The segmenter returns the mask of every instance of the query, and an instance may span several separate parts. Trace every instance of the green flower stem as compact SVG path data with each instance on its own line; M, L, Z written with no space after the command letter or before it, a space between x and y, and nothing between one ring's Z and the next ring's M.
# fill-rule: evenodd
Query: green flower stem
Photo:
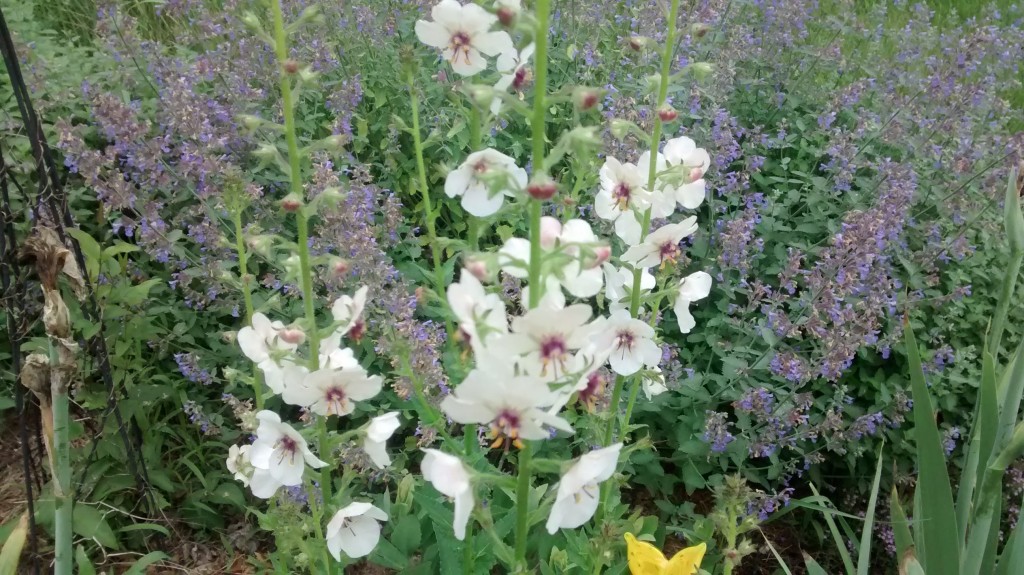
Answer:
M662 122L657 112L664 104L667 96L676 32L676 22L679 10L679 0L671 0L666 37L663 47L659 88L655 106L654 123L650 142L651 150L648 177L648 190L654 190L657 173L657 161L662 133ZM609 409L609 418L607 422L604 437L604 446L612 445L619 404L626 378L617 376ZM642 269L638 268L633 271L633 280L630 303L630 312L632 317L637 317L640 304ZM611 487L611 482L604 482L601 486L601 499L596 515L598 523L603 519ZM651 219L651 210L647 209L644 214L641 229L641 240L649 233ZM624 428L629 426L630 409L623 423Z
M290 185L290 193L294 198L305 199L301 175L300 154L298 147L291 82L284 65L288 58L288 47L283 14L280 0L272 0L271 5L274 23L275 52L279 63L279 81L282 98L282 109L288 154ZM309 235L308 215L303 206L295 212L297 231L297 247L300 263L301 285L309 346L308 368L311 372L319 369L319 336L315 314L311 263L308 243ZM318 451L321 458L329 459L329 441L326 417L317 417L316 424L318 439ZM324 502L331 501L331 464L320 469L320 487ZM317 538L326 555L326 543L320 523L320 517L315 517ZM329 575L334 572L334 564L327 560L324 571Z
M51 376L54 380L51 386L51 406L53 421L53 468L52 486L55 506L54 525L54 575L73 575L72 542L73 500L71 484L69 425L69 403L66 385L58 371L61 367L57 352L51 340L49 347L49 355L51 368Z
M242 206L236 205L231 209L236 238L235 246L239 265L239 272L245 311L245 325L251 325L254 308L247 267L248 260L243 237L244 232L242 220ZM255 397L256 411L262 410L264 406L262 372L253 364L253 378L252 382Z
M419 117L419 98L416 90L412 65L407 68L407 83L410 95L412 122L412 133L413 137L419 189L421 194L426 228L433 261L434 281L434 288L437 296L443 299L445 294L444 273L441 261L441 254L436 232L436 213L431 204L424 159ZM447 320L448 334L452 334L451 320Z
M470 102L470 152L475 152L481 149L481 115L478 107L472 102ZM469 216L468 221L467 242L471 251L477 251L478 249L481 222L480 218Z
M532 162L534 174L541 174L545 168L545 140L548 34L550 10L550 0L537 0L535 8L536 21L535 38L535 68L533 114L531 123L532 135ZM528 570L527 560L529 497L531 477L532 446L526 441L519 453L516 498L515 558L519 569ZM538 305L542 292L541 269L542 259L540 239L540 227L542 207L540 200L532 199L529 206L529 220L530 258L528 276L530 289L529 308L534 308Z
M316 490L311 480L306 479L306 487L309 507L313 518L314 532L320 545L321 557L324 567L323 573L332 573L334 570L334 562L332 561L327 547L322 525L324 517L322 508L317 495ZM321 494L323 492L321 483ZM326 504L327 500L325 497L324 501Z

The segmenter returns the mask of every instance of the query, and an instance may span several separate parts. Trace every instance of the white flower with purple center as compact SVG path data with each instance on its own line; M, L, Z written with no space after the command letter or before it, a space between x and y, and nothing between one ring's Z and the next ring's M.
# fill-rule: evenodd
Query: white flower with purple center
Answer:
M257 365L260 370L264 372L267 385L275 393L279 393L283 390L280 384L282 367L279 363L279 357L295 351L298 345L298 340L287 341L284 337L288 330L281 321L271 322L263 313L255 313L252 318L252 325L241 328L237 335L237 341L244 354ZM287 362L285 358L281 358L282 362Z
M304 470L306 465L316 468L324 467L328 464L316 457L310 450L304 438L291 426L282 422L280 416L270 410L264 410L255 414L260 423L256 431L257 438L249 451L250 461L255 470L250 481L250 487L256 497L269 498L281 486L295 486L301 484Z
M521 93L522 88L526 85L529 75L529 69L527 65L535 50L535 44L531 43L523 49L520 53L516 54L515 50L502 54L497 58L496 67L501 76L494 86L494 91L504 94L511 88L515 91ZM496 96L491 103L490 110L492 114L498 115L502 107L502 98Z
M587 345L591 331L585 326L592 314L591 306L584 304L577 304L562 308L558 307L551 297L545 296L538 306L528 311L524 316L516 317L512 322L511 328L512 332L495 342L495 349L519 357L519 365L527 373L549 381L555 381L571 373L579 371L581 367L572 352Z
M505 31L488 31L498 18L473 2L462 6L455 0L443 0L432 8L431 15L434 21L418 20L415 25L415 32L419 40L427 45L441 50L443 58L451 64L453 71L462 76L472 76L484 70L487 66L487 61L484 56L495 56L515 50L511 38Z
M363 449L377 467L384 468L390 465L391 461L386 449L386 442L400 426L398 412L391 412L372 419L366 429L363 444Z
M383 379L379 376L370 376L359 366L353 368L343 369L322 368L314 372L305 374L301 379L296 378L286 383L282 397L286 403L307 408L310 412L323 416L335 415L340 416L348 415L354 411L356 402L368 400L381 391Z
M332 315L335 321L341 323L333 334L324 340L321 345L321 354L325 346L329 348L338 348L341 338L347 335L355 341L359 341L365 332L365 322L362 316L367 300L368 286L361 286L353 296L342 295L332 304Z
M516 375L514 366L509 362L496 357L477 358L478 365L454 391L443 399L439 407L457 424L489 424L492 449L500 447L507 441L515 447L522 447L522 440L546 439L550 436L546 426L572 433L572 428L565 420L541 409L552 404L557 399L543 380L532 376Z
M664 155L668 164L684 171L682 175L683 183L668 188L672 193L679 204L686 209L696 209L704 201L706 194L706 183L703 177L710 165L710 156L704 148L698 148L693 140L685 136L669 140L664 147Z
M662 267L669 262L675 262L682 253L679 244L686 237L697 231L696 217L692 216L680 222L666 225L659 228L647 236L642 243L635 245L622 254L621 260L643 269L658 266Z
M642 213L650 206L651 194L645 189L646 175L642 173L636 165L629 163L624 164L609 156L600 170L600 189L595 198L595 210L598 216L605 220L614 222L616 235L631 246L639 243L642 229L637 213Z
M625 376L633 375L645 366L651 368L656 367L661 359L661 350L653 340L655 333L654 329L644 321L633 318L627 310L619 310L612 313L593 337L596 347L601 350L607 350L610 366L615 373Z
M460 335L468 342L475 353L480 353L486 345L487 341L508 332L508 319L505 306L500 296L487 293L480 281L464 268L460 274L460 282L449 285L447 292L448 303L459 322Z
M526 171L516 165L514 159L490 147L470 154L462 164L447 175L444 187L445 194L450 198L461 197L461 205L469 214L479 217L489 216L497 212L503 204L505 196L525 188L528 179Z

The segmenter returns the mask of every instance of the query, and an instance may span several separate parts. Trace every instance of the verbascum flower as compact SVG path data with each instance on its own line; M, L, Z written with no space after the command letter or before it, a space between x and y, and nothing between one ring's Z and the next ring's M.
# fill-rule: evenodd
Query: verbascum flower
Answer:
M425 44L441 50L443 58L451 64L453 71L462 76L472 76L486 69L487 61L484 56L495 56L515 50L510 36L506 32L500 31L490 32L490 28L497 21L497 17L475 4L462 5L455 0L443 0L433 7L431 14L433 21L417 20L415 30L418 39Z
M609 479L616 469L619 453L624 444L618 443L607 447L593 451L580 457L561 478L555 501L550 513L546 526L547 531L553 535L559 528L575 528L581 526L592 518L598 506L600 497L598 484Z
M336 512L327 526L325 535L328 549L334 558L340 562L342 550L349 558L358 558L370 554L379 542L381 529L380 522L385 521L389 518L385 512L369 503L361 502L353 502Z

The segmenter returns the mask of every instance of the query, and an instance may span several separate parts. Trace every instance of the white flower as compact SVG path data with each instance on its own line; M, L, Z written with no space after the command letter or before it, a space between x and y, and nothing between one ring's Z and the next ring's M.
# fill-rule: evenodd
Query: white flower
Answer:
M472 3L461 5L455 0L444 0L434 6L431 13L433 21L418 20L414 29L419 40L425 44L442 50L442 57L451 64L454 71L463 76L471 76L485 69L488 64L482 55L493 56L514 50L511 38L506 32L500 31L492 32L488 31L497 18L479 6Z
M682 239L692 234L697 230L696 217L692 216L680 222L663 226L648 235L641 244L635 245L622 254L620 260L644 269L674 261L682 254L679 245Z
M555 307L562 307L565 303L561 286L576 298L588 298L598 294L603 284L603 276L600 265L610 252L607 246L602 244L587 222L576 218L563 224L553 217L546 216L541 219L541 246L545 260L552 260L548 256L556 252L569 256L560 260L561 266L547 273L545 279L545 297L550 297ZM522 238L509 238L499 251L498 261L504 271L515 278L527 279L530 260L530 242ZM523 300L528 302L530 289L528 285L523 291Z
M500 447L507 438L515 447L522 447L521 439L531 440L549 438L545 425L571 433L572 429L566 421L541 409L552 404L556 398L544 381L535 377L521 375L517 376L512 363L495 357L486 356L478 358L478 365L454 391L442 400L440 407L456 423L465 424L474 423L489 424L493 441L492 447Z
M423 449L426 455L421 465L421 469L424 479L428 481L441 493L446 496L454 499L454 507L453 528L455 536L458 540L464 540L466 527L475 502L472 489L469 472L458 458L434 449Z
M250 483L254 495L268 499L280 485L291 486L299 485L302 481L302 475L306 464L318 469L328 464L316 457L310 450L304 438L291 426L282 422L280 416L269 410L257 412L256 417L260 422L256 432L257 438L250 449L250 460L255 470Z
M340 345L340 339L346 335L357 341L361 338L365 331L365 322L362 317L367 298L368 286L361 286L353 296L343 295L338 298L332 306L332 314L335 321L341 324L332 335L324 340L321 345L321 353L325 353L324 346L336 348Z
M656 368L661 358L661 350L653 340L655 333L654 329L644 321L633 318L627 310L617 310L601 326L600 331L595 331L594 341L598 349L610 350L609 359L612 370L621 375L626 376L634 374L644 366Z
M470 154L458 168L450 172L446 178L444 189L447 196L451 198L461 196L461 205L470 214L479 217L491 216L501 208L505 196L514 191L507 188L510 179L520 191L525 188L528 179L526 171L516 165L514 159L490 147ZM492 183L505 184L501 189L492 191L490 187Z
M480 353L487 341L495 336L508 333L508 321L506 309L501 297L496 294L488 294L478 279L464 268L460 274L460 281L449 286L447 292L448 302L459 323L460 332L468 341L475 353Z
M652 367L650 373L646 373L642 379L642 388L648 400L667 391L668 391L664 376L659 367Z
M506 93L509 87L514 87L518 90L526 79L528 70L526 66L535 51L535 44L531 43L527 46L517 55L515 50L501 54L498 58L496 64L497 71L501 73L501 77L494 85L495 92ZM491 114L498 115L501 109L502 98L496 96L492 101L490 108Z
M511 325L512 332L495 342L495 348L509 354L526 356L519 362L526 372L552 381L579 370L571 351L584 347L589 340L590 330L584 327L593 312L587 304L576 304L561 309L546 295L537 307L530 310L523 316L515 318Z
M334 415L343 416L352 413L355 407L355 402L367 400L379 393L382 387L382 378L378 376L370 376L359 366L353 368L341 369L322 368L301 378L286 382L282 396L285 402L294 405L305 407L312 412L323 416Z
M603 267L605 282L605 298L609 301L609 310L614 311L622 309L628 310L630 305L629 299L633 285L633 271L627 268L615 268L611 263L605 263ZM651 291L656 285L656 279L646 268L641 271L641 282L640 287L641 293Z
M705 272L695 272L680 281L677 297L674 308L681 333L685 334L690 332L696 324L695 320L689 310L690 303L704 298L709 295L712 283L712 277Z
M385 512L369 503L361 502L353 502L336 512L327 526L325 535L329 551L336 560L341 561L341 550L350 558L357 558L365 556L372 552L379 541L381 528L379 523L387 520L389 516Z
M616 235L630 245L634 245L640 241L641 225L637 218L636 210L643 211L650 206L651 194L645 189L646 175L641 172L636 165L629 163L623 164L613 157L609 156L600 170L600 189L595 198L595 210L602 219L615 222Z
M364 439L363 448L374 464L383 469L391 464L391 460L386 450L386 442L399 427L399 412L391 412L372 419L366 430Z
M650 190L650 204L652 218L666 218L674 212L676 202L675 189L667 186L660 180L656 178L654 190ZM650 161L650 150L642 154L637 163L638 170L649 179ZM658 153L655 171L656 175L666 170L668 166L664 154Z
M688 173L683 174L687 182L675 187L674 194L676 201L685 208L694 209L700 206L706 196L706 184L703 177L710 165L710 158L706 150L702 148L697 148L695 142L687 137L679 137L670 140L665 144L664 151L665 158L670 165L689 169Z
M229 453L226 462L227 469L233 474L234 479L243 483L243 486L248 487L253 470L250 460L251 445L232 445L229 449Z
M297 344L285 341L280 336L285 327L283 323L278 321L272 322L263 313L255 313L252 318L252 325L241 328L237 335L237 341L244 354L262 370L272 369L277 366L274 356L283 352L292 352L297 348Z
M546 526L548 533L553 535L559 528L574 528L584 525L594 514L599 504L599 493L598 484L610 478L615 471L619 454L623 444L619 443L611 446L593 451L580 457L574 465L562 476L557 493L555 502L551 510Z

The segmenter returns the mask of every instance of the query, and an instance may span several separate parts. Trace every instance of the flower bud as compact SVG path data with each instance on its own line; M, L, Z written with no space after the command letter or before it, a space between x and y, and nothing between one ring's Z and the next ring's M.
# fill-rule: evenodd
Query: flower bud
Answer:
M578 88L574 94L574 101L577 107L582 111L589 110L596 106L601 96L597 90L589 88Z
M695 77L699 79L703 79L709 75L713 72L713 68L712 64L705 62L698 62L690 65L690 69L691 68Z
M609 261L612 253L610 246L599 246L594 249L594 257L595 261L590 265L590 268L595 268L600 266Z
M545 201L549 200L557 193L558 189L557 184L553 181L546 177L531 182L527 187L527 191L530 196L536 200Z
M658 110L658 115L660 119L663 123L669 123L674 121L677 119L678 115L677 111L670 106L666 105Z
M295 328L286 328L279 331L278 334L281 340L294 345L301 345L306 339L305 333L301 329Z
M490 86L486 85L472 84L466 90L467 94L473 102L476 105L481 108L487 108L491 104L495 97L495 90Z
M464 265L464 269L473 275L477 279L482 282L487 282L490 278L489 270L485 262L479 259L471 258L466 261Z
M428 300L428 293L426 289L422 286L417 286L414 292L417 303L421 305L425 304Z
M691 183L699 180L703 177L704 173L701 168L691 168L689 176Z
M263 144L256 149L253 153L259 159L266 161L270 161L277 157L278 153L276 146L269 144Z
M251 131L260 128L264 124L264 120L258 116L247 114L238 115L238 121L242 124L244 128Z
M616 118L611 120L610 126L610 130L613 136L618 139L622 139L630 132L630 122Z
M282 65L284 71L289 75L294 75L298 73L300 68L298 62L292 59L286 59Z
M299 79L303 82L310 82L314 80L318 75L318 73L313 71L310 67L306 67L299 71Z
M283 199L282 199L280 203L282 210L288 213L296 213L303 205L301 198L294 194L290 194Z
M410 505L412 501L416 482L414 476L411 474L406 474L399 483L397 491L396 504L401 504Z
M507 6L502 6L497 9L496 14L501 25L507 28L512 27L518 14L513 9Z
M340 278L348 274L350 270L350 265L348 261L344 259L339 258L333 262L332 270L336 277Z
M649 39L645 37L641 36L631 36L627 42L629 47L634 51L639 52L645 49L649 43Z
M603 142L596 127L592 126L578 126L569 133L569 140L574 148L581 148L585 149L593 147L601 146Z
M705 23L694 23L691 27L691 35L697 38L703 38L711 29L709 25Z
M550 216L545 216L541 218L540 233L540 244L547 249L552 248L561 233L562 229L561 223L555 218Z

